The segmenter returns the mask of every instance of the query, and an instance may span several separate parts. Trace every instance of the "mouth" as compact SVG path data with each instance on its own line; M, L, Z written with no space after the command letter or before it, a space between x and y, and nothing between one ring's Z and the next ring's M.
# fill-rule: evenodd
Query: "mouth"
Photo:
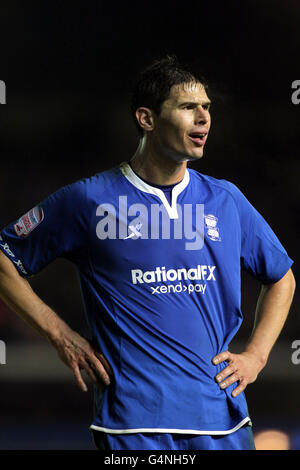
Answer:
M188 136L193 142L199 146L205 145L204 144L207 136L207 132L199 133L201 132L191 132L193 133L189 133Z

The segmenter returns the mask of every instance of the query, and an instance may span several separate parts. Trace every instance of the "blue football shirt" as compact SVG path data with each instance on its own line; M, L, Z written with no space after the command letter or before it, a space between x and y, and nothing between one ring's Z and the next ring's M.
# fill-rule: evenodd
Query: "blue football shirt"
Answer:
M250 420L244 392L234 399L231 395L236 383L222 391L214 378L226 365L226 361L216 366L212 364L212 357L226 350L242 323L241 300L241 269L245 269L264 285L281 279L293 263L267 223L233 184L204 175L187 168L183 180L174 186L170 200L160 188L150 185L136 175L126 161L112 169L63 187L6 228L1 233L0 248L11 260L22 276L28 277L37 273L58 256L67 259L77 265L87 317L93 340L103 352L113 369L114 379L102 394L95 386L94 417L91 428L111 433L154 432L206 434L224 434L232 432Z

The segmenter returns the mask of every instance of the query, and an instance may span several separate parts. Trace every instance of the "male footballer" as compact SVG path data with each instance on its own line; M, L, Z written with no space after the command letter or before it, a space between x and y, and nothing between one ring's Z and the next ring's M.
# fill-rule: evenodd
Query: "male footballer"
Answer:
M202 80L180 65L174 57L167 57L155 62L142 72L133 90L132 111L140 137L138 148L132 158L111 169L63 187L2 230L0 241L0 293L6 303L51 342L63 362L72 369L77 384L84 391L88 390L80 371L85 370L94 384L94 416L91 428L97 448L107 450L255 450L250 417L244 393L246 386L254 381L267 362L269 354L283 327L291 304L295 286L291 260L271 228L235 185L197 172L186 165L202 158L211 123L210 100ZM57 257L68 259L77 266L91 337L89 341L74 331L34 293L26 279L36 274ZM254 329L244 350L239 354L231 354L229 345L242 323L241 302L241 268L251 273L262 286L257 305Z

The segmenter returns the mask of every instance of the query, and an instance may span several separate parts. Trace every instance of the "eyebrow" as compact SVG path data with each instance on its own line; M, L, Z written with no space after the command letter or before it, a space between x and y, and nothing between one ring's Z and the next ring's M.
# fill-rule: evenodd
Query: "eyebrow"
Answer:
M206 100L202 102L192 101L179 102L178 105L181 106L192 105L196 105L201 104L201 106L206 105L211 105L211 100Z

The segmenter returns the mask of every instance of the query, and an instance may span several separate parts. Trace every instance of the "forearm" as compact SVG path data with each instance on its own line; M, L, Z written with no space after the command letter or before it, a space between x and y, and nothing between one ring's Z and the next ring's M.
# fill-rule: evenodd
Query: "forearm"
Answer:
M258 375L265 365L271 350L283 327L287 317L295 290L295 281L291 270L279 281L269 286L263 286L257 304L255 324L252 334L244 351L239 354L234 354L229 351L225 351L212 358L215 365L223 361L227 361L229 365L216 376L216 379L222 389L226 388L238 381L238 385L232 392L232 396L237 396L244 391L247 385L255 381Z
M268 286L262 286L261 292L257 304L255 319L254 329L245 349L245 351L255 354L263 367L266 363L272 348L276 341L286 321L293 297L295 289L295 279L290 269L285 276L279 281Z
M16 269L8 258L0 251L0 297L22 318L31 326L50 341L56 349L61 360L73 370L74 376L77 383L81 390L86 391L87 387L81 375L80 369L84 369L92 381L101 388L105 385L109 385L112 371L108 363L103 355L99 350L95 350L88 341L73 330L48 306L36 295L27 281L19 275Z
M0 296L5 303L25 321L42 335L53 342L59 335L61 331L68 328L67 324L48 306L44 303L32 289L29 283L19 275L15 268L2 252L0 252Z

